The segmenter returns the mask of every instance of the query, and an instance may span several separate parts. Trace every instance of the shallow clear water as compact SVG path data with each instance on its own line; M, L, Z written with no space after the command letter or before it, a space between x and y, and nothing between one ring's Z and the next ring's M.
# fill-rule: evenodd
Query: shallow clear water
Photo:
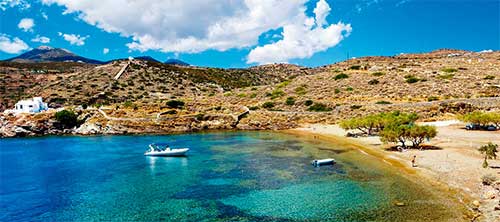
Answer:
M457 218L457 205L448 199L435 197L428 189L404 179L384 164L349 147L342 147L331 142L317 141L292 135L268 132L225 132L215 133L155 136L50 137L0 140L0 221L107 221L111 220L144 221L317 221L395 221L414 220L418 221L453 220ZM173 147L191 147L188 157L143 157L148 144L166 142ZM337 158L338 165L315 168L308 164L313 158ZM403 202L407 206L395 207L394 202Z

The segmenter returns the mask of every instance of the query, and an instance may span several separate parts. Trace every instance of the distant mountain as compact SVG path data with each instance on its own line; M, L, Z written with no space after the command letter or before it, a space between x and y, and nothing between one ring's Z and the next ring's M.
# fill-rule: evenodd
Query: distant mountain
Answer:
M138 60L148 61L158 63L163 63L159 61L150 56L139 56L137 57L132 57L133 59ZM115 59L107 61L106 63L110 63L116 61L124 60L128 60L130 58L118 58L120 59Z
M5 60L6 61L24 63L50 62L77 62L93 64L104 64L104 62L92 59L89 59L75 54L65 49L59 48L54 48L47 46L41 46L39 47L27 52L15 57Z
M189 66L191 65L183 61L176 59L168 59L168 60L164 62L164 64L175 65L185 66Z
M161 62L157 60L150 56L140 56L138 57L134 57L134 59L149 61L154 62L161 63Z

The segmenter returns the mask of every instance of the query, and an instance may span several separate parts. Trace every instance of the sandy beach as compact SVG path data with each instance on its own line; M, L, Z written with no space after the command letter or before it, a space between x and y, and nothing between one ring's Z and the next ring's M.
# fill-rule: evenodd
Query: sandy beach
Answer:
M345 137L347 132L337 125L329 125L317 124L305 125L292 131L311 133L319 136L342 137L351 143L362 145L366 150L368 154L378 156L383 161L391 165L403 166L404 171L411 174L416 173L418 176L423 177L437 184L444 185L463 194L467 198L458 197L468 205L472 207L479 202L480 221L500 221L500 210L495 210L495 207L499 205L500 192L491 186L486 186L482 184L481 177L485 175L495 175L497 178L497 184L500 177L500 159L494 160L488 160L490 167L485 169L482 165L484 157L476 150L481 146L491 142L500 144L500 133L491 131L468 131L463 128L465 124L455 121L439 121L435 122L419 123L421 124L437 126L438 135L430 141L424 144L436 147L436 149L428 150L407 150L403 152L386 150L392 145L382 143L378 136L351 138ZM416 167L411 167L411 157L416 156Z

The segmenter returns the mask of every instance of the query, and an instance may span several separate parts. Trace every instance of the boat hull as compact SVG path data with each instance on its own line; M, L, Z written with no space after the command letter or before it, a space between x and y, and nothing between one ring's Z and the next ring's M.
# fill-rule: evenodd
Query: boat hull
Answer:
M318 167L325 165L334 165L336 163L334 159L322 159L320 160L313 160L311 163L313 166Z
M146 156L173 156L171 157L180 156L185 156L186 154L189 150L189 148L185 148L181 149L174 149L167 151L159 151L147 152L143 154Z

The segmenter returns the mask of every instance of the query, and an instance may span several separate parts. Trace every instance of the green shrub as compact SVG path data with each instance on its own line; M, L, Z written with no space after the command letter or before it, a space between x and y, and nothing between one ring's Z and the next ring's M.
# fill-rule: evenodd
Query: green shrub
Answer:
M352 110L359 109L363 106L361 105L351 105L350 107Z
M303 103L307 106L309 106L313 104L313 101L311 100L307 100Z
M413 77L406 79L406 82L411 84L414 83L418 82L420 79Z
M285 102L285 104L290 106L295 104L295 98L293 97L288 97Z
M353 91L354 89L353 88L349 86L349 87L346 88L346 91Z
M495 76L491 75L488 75L483 78L486 80L491 80L495 79Z
M256 93L252 93L252 95L251 93L249 97L252 98L254 98L258 95Z
M376 79L373 79L369 81L368 84L370 85L374 85L379 83L380 82Z
M242 98L246 97L246 94L245 93L241 93L236 96Z
M308 92L306 92L306 87L304 86L300 86L296 88L295 89L295 93L299 95L304 95Z
M135 106L135 104L130 101L127 101L122 105L126 108L130 108Z
M249 107L249 110L257 110L260 108L257 106L253 106Z
M333 109L329 107L324 104L320 103L315 103L309 107L308 110L308 111L321 112L327 112L332 110Z
M166 105L170 108L178 109L182 109L184 106L185 104L186 103L180 100L171 100L167 102Z
M287 80L287 81L282 82L276 85L278 86L275 86L279 89L283 88L290 84L290 81Z
M285 95L285 92L279 89L277 89L273 91L270 93L265 94L270 97L272 98L270 99L275 99L279 97L281 97Z
M458 70L454 68L444 68L440 71L447 73L451 73L459 71Z
M427 101L432 102L430 101L435 101L439 100L439 97L435 96L431 96L427 98Z
M75 127L78 123L77 116L73 111L67 110L63 110L55 113L55 117L57 121L65 129L71 128Z
M340 89L336 88L334 91L335 94L337 94L341 92Z
M383 104L381 105L389 104L393 104L391 102L385 101L378 101L374 104Z
M450 73L449 74L445 74L441 75L438 76L439 79L452 79L454 76L454 74Z
M348 75L344 73L339 73L341 74L337 74L334 78L336 80L344 79L350 77Z
M270 109L274 107L276 105L272 102L265 102L262 106L263 108Z
M361 66L359 65L354 65L349 68L349 69L354 70L360 70L361 68Z
M415 83L419 81L420 81L420 79L412 75L407 75L404 77L406 80L406 82L412 84L410 83Z
M385 73L381 72L376 72L372 73L373 76L377 76L376 77L385 75Z
M195 119L198 121L202 121L204 118L204 114L200 113L199 113L195 115Z
M171 114L169 115L177 114L177 111L175 110L169 110L163 113L166 114Z

